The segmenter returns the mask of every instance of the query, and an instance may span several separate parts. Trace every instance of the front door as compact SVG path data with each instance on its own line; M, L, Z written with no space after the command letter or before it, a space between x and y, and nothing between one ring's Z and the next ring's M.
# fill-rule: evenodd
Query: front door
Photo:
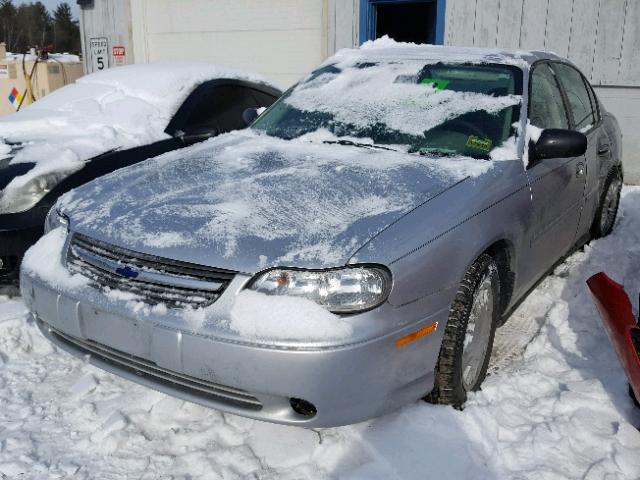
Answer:
M576 239L584 193L587 167L584 155L572 158L560 158L537 160L530 155L530 161L527 172L530 181L532 208L532 223L529 230L531 262L531 275L534 280L542 274L571 249ZM570 124L568 112L555 73L549 63L540 63L532 70L529 110L529 118L532 125L542 129L550 128L569 129Z

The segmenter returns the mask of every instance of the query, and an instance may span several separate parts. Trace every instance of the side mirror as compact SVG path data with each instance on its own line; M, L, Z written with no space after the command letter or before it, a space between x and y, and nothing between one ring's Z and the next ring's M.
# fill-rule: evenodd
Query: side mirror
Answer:
M176 136L183 144L187 146L195 144L206 140L213 137L217 136L219 132L214 128L197 128L186 132L180 131L176 132Z
M538 140L533 147L533 151L536 159L561 158L577 157L583 155L587 149L587 137L582 133L574 131L561 129L546 129L542 131Z
M249 126L259 115L258 108L255 108L252 107L245 109L242 114L243 121L244 121L246 126Z

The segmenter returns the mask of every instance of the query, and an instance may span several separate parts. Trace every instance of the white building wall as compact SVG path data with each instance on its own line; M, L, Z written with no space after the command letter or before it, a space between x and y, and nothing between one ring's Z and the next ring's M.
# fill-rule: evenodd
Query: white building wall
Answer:
M327 57L329 0L131 0L131 12L135 62L149 62L163 60L193 60L211 62L262 73L283 87L289 86Z
M446 9L445 44L451 45L551 50L577 64L595 87L599 97L607 109L616 115L622 127L626 182L640 184L640 91L640 0L447 0Z

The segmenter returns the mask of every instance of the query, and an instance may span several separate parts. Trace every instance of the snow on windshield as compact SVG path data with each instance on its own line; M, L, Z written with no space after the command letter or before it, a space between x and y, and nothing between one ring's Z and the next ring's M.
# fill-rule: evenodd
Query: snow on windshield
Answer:
M482 93L454 91L440 88L433 84L418 84L418 75L425 61L397 62L387 62L363 66L358 59L349 59L335 65L337 71L323 73L296 88L285 101L300 111L326 113L333 116L334 121L363 128L381 124L394 131L417 136L449 120L467 113L483 110L488 113L497 113L505 108L520 104L520 95L495 96Z

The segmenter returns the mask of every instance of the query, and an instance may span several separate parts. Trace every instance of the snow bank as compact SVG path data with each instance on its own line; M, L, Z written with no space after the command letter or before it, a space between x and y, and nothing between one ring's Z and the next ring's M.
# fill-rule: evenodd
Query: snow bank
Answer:
M5 60L11 60L18 61L22 62L23 58L27 62L38 60L39 63L45 61L45 62L56 63L60 62L63 63L77 63L81 61L79 56L77 55L66 53L48 53L48 60L43 60L38 57L38 55L30 54L31 53L23 54L8 52L6 52Z
M88 280L84 277L78 274L72 275L62 264L62 256L67 236L67 234L64 228L56 228L39 239L37 243L30 248L25 255L21 267L23 271L44 281L55 288L74 289L88 284Z
M38 166L12 182L5 189L6 195L38 175L52 171L71 173L81 168L86 160L113 149L128 148L152 143L170 137L164 131L175 112L193 90L204 81L219 78L236 78L265 83L269 83L261 77L209 64L173 62L125 66L106 70L80 78L75 83L59 89L14 114L0 119L0 138L12 142L29 142L12 158L11 163L32 162Z
M637 293L640 289L640 188L625 187L620 219L610 237L598 240L568 259L530 295L513 315L537 326L526 347L507 359L491 358L502 367L493 371L480 393L471 395L464 411L418 402L392 414L356 425L317 431L274 425L226 414L172 398L107 373L54 349L25 318L25 309L21 302L0 298L0 426L0 474L30 480L46 478L205 478L280 480L318 479L369 480L470 479L567 480L640 479L640 412L628 398L625 378L584 282L592 274L603 269L626 286L637 312ZM499 329L496 341L499 349L503 328Z
M251 339L288 340L332 340L349 337L353 332L351 324L340 317L329 312L322 307L307 299L282 296L270 296L257 292L246 290L237 295L231 311L231 318L230 327L244 338Z

